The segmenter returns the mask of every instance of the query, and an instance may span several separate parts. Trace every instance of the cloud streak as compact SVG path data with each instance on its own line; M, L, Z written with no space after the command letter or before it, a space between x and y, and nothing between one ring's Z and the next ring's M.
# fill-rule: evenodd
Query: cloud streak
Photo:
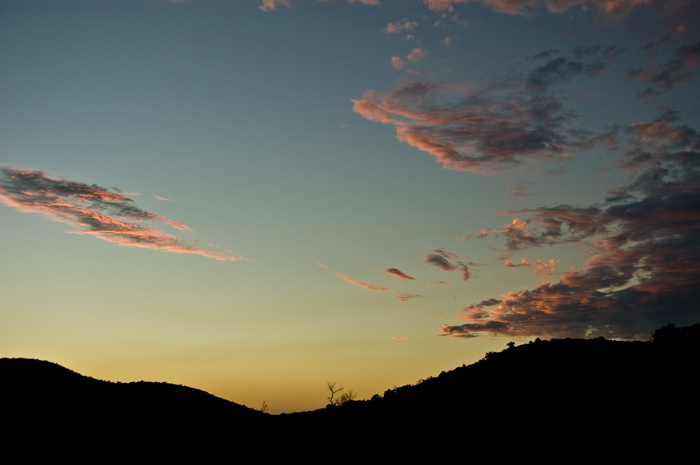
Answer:
M373 285L358 281L351 278L344 274L340 273L332 273L336 276L346 281L347 282L355 285L370 291L377 292L386 292L396 294L396 298L400 301L405 302L415 298L421 297L420 295L409 293L402 293L398 291L392 290L386 287L382 286Z
M385 270L384 271L384 272L390 275L394 276L398 278L407 281L413 280L417 279L404 273L396 268L390 268Z
M2 168L0 172L0 201L24 213L39 213L54 221L72 225L76 230L70 232L76 234L89 234L103 240L123 246L133 246L179 253L195 254L223 261L235 261L243 258L222 252L206 250L186 241L152 227L150 223L156 220L165 223L181 231L193 232L185 224L142 210L135 206L133 201L119 192L111 192L97 185L91 185L55 178L45 171Z
M610 19L617 19L626 15L638 5L652 3L652 0L423 0L429 9L439 12L454 12L454 5L475 2L479 2L490 7L496 11L513 15L524 15L540 8L546 8L547 12L561 14L572 8L578 6L586 7L591 5L597 8L601 16Z

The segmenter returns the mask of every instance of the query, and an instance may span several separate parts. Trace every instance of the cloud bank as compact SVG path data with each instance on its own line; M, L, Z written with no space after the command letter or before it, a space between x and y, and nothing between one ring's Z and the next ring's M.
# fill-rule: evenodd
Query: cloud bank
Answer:
M529 216L496 231L504 236L507 248L512 251L567 242L578 243L591 249L591 256L583 270L566 272L558 283L544 283L535 289L511 293L467 306L459 316L468 322L461 325L443 325L442 335L470 338L484 333L511 337L528 336L561 337L610 337L630 339L645 337L645 332L673 321L683 325L696 322L700 316L700 289L697 284L700 278L700 134L680 122L676 113L669 111L653 121L632 124L626 129L629 147L619 165L634 173L629 184L611 191L605 205L582 207L563 205L510 212ZM541 263L544 271L555 263Z

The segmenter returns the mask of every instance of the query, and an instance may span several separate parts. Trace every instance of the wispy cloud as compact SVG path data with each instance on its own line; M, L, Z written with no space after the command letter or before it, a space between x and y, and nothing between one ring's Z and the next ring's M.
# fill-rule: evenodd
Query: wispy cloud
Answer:
M402 293L398 291L392 290L386 287L382 286L373 285L358 281L351 278L344 274L340 273L333 273L338 277L339 277L347 282L363 288L370 291L379 292L386 292L396 294L396 298L400 301L405 302L415 298L421 297L422 296L410 293Z
M90 234L103 240L123 246L134 246L180 253L195 254L224 261L235 261L243 258L226 253L202 249L197 245L151 227L150 222L160 221L182 231L192 232L190 228L184 224L140 209L134 205L133 200L118 192L111 192L97 185L89 185L57 178L44 171L3 168L0 171L0 201L22 212L33 213L40 213L54 221L70 224L76 228L73 234Z
M421 295L409 293L402 293L394 292L398 294L397 299L404 302L412 299L421 297Z
M384 272L391 275L407 281L413 280L417 279L413 277L408 275L396 268L390 268L385 270L384 271Z
M531 189L535 183L527 181L525 182L510 182L506 190L506 197L516 203L523 203L524 199L533 195L529 193Z
M458 268L448 261L445 255L438 250L436 250L435 253L431 253L427 255L425 261L427 263L437 267L443 271L452 272L450 271L454 271Z
M472 277L472 273L468 265L481 266L483 265L470 263L466 264L458 260L455 265L447 259L455 259L459 258L456 254L440 249L436 249L431 253L427 253L425 262L437 267L443 271L449 272L456 271L460 271L461 274L464 281L468 281Z
M317 265L323 268L328 269L329 269L329 267L325 265L320 263L321 262L316 262Z
M337 276L341 278L347 282L358 286L371 291L380 292L392 292L391 290L385 287L381 286L372 285L368 284L358 281L352 279L346 275L341 273L333 273Z
M165 201L175 202L174 200L159 196L154 194L153 197L158 200Z

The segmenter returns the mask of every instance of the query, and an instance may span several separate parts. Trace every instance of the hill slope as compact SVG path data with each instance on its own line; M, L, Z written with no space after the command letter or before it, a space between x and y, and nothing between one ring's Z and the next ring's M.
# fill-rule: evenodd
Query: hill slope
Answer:
M367 401L353 401L338 407L278 416L267 415L196 389L164 383L113 383L86 377L51 362L23 359L0 359L0 394L3 401L3 420L17 439L37 438L62 442L78 439L98 450L159 450L158 445L168 444L170 453L206 453L231 448L261 448L267 454L282 451L315 451L320 454L338 445L350 433L354 442L353 453L371 450L390 453L397 444L420 448L459 435L477 438L481 447L499 447L504 433L515 433L507 443L521 447L543 438L572 447L586 443L589 450L596 445L621 446L621 431L640 445L659 444L660 439L672 436L678 441L698 429L679 426L684 418L697 418L697 375L700 357L700 325L685 329L667 327L657 331L653 342L623 342L600 339L539 341L487 355L481 361L426 379L419 383L390 390Z

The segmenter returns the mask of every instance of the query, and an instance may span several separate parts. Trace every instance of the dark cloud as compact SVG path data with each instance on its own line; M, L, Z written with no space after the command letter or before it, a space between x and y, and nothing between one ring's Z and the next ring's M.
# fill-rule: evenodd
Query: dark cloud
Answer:
M575 75L590 76L602 73L606 67L605 62L587 63L570 60L565 57L559 57L549 61L545 64L534 69L527 75L526 82L528 90L538 92L546 91L551 86L557 84L563 84L570 81Z
M461 264L460 267L460 271L462 275L462 277L465 282L471 279L472 275L471 271L467 265Z
M695 69L700 63L700 41L695 41L680 45L675 51L672 57L663 63L656 63L653 57L648 57L652 62L647 68L636 68L629 71L628 76L631 79L651 84L652 86L638 92L638 95L645 97L653 97L671 91L678 85L685 82L689 82L694 77ZM648 54L653 54L658 45L652 47L648 44L644 47Z
M422 0L432 10L445 13L454 12L454 5L478 1L492 8L496 11L513 15L524 15L540 9L546 9L549 13L561 14L572 8L580 6L588 7L590 5L596 8L600 17L610 20L615 20L625 16L638 5L647 4L651 2L661 3L661 0Z
M442 255L438 253L428 254L425 261L428 263L441 269L441 270L450 272L455 270L458 268L451 263Z
M122 246L134 246L183 253L195 254L226 261L240 260L242 258L225 253L206 250L150 226L150 222L161 221L179 230L191 232L189 227L181 223L142 210L135 206L133 200L125 196L123 191L116 189L115 193L96 185L91 185L54 178L47 172L35 170L22 170L4 167L0 172L0 201L23 212L41 213L52 220L73 225L78 229L70 232L77 234L90 234L106 241L115 243Z
M410 276L404 273L396 268L390 268L383 271L386 273L399 278L407 281L411 280L415 280L416 278Z
M516 227L498 230L505 238L509 250L565 242L576 242L591 247L591 257L583 270L566 272L558 283L545 283L535 289L509 294L500 299L490 299L466 307L461 316L468 323L457 326L443 325L442 334L465 338L484 333L512 336L579 337L605 336L632 339L672 321L684 324L696 322L700 316L700 287L700 150L700 137L696 131L680 123L676 114L670 111L652 122L632 124L627 130L631 149L625 153L626 161L636 160L633 177L627 185L615 191L605 204L598 207L575 207L566 205L519 211L530 217L525 220L517 220Z

